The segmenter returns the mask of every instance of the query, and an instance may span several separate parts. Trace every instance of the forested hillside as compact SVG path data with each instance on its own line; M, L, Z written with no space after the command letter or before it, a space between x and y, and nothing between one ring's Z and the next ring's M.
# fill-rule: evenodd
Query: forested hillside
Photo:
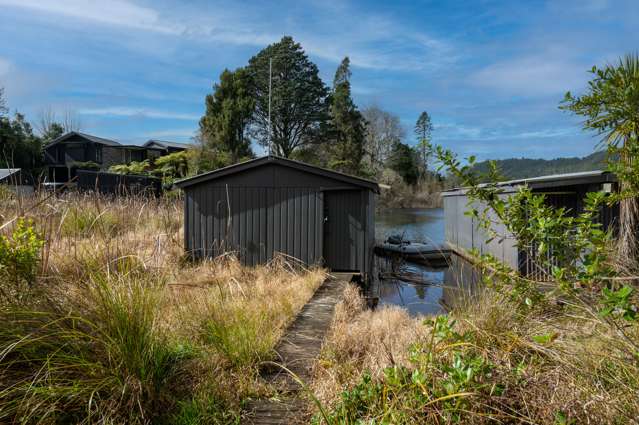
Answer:
M501 173L505 179L516 179L555 174L576 172L597 170L606 168L604 151L599 151L585 157L580 158L576 157L560 158L549 160L542 159L516 158L495 161ZM489 161L483 161L476 164L475 168L478 172L483 173L487 172Z

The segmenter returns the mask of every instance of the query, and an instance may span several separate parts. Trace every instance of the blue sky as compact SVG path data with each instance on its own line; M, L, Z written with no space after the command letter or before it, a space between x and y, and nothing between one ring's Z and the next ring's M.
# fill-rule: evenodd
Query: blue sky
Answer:
M434 117L434 141L463 154L484 158L572 156L590 154L598 139L581 130L579 119L557 109L566 90L583 91L592 65L614 61L622 54L639 50L639 0L472 1L322 1L218 1L120 0L114 1L0 0L0 85L5 87L9 105L36 121L44 109L76 111L86 133L137 143L152 138L185 141L193 135L204 109L204 98L223 69L243 66L258 50L288 34L296 38L318 65L323 79L329 83L340 60L347 54L352 62L354 98L360 107L375 104L400 116L409 134L420 112L425 109Z

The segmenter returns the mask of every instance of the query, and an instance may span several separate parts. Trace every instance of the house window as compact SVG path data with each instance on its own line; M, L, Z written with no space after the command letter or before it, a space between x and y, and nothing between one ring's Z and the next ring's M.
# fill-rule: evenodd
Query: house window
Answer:
M98 163L102 163L102 147L101 145L97 145L96 148L96 162Z

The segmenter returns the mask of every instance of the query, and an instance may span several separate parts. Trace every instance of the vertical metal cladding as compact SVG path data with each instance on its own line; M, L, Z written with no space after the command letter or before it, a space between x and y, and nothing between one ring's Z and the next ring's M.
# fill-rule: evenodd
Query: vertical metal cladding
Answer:
M180 181L176 184L185 191L185 250L195 258L212 257L234 251L244 264L253 265L265 263L277 253L282 253L308 264L322 264L333 270L358 271L365 274L370 272L369 267L373 262L375 194L379 191L378 185L374 182L278 157L264 157Z
M480 226L477 220L464 213L473 207L479 211L486 211L486 205L482 202L470 200L463 189L444 192L445 234L446 240L452 245L465 250L476 250L483 254L491 254L506 264L536 280L544 280L551 275L551 265L556 263L553 247L549 246L542 262L536 246L522 246L508 231L505 224L492 212L488 209L488 217L492 224L492 230L506 238L494 238ZM512 195L521 186L526 185L538 195L543 195L546 204L555 208L563 208L566 215L576 216L584 211L584 200L588 193L602 190L602 183L611 183L611 190L616 190L615 177L606 172L594 171L541 177L525 180L506 182L502 184L503 192L500 196L505 198ZM614 234L619 214L618 205L603 207L596 219L605 230L611 230Z
M253 265L265 263L276 253L280 252L294 257L308 264L319 263L322 257L319 243L322 237L322 191L316 188L282 187L246 187L199 185L187 189L185 209L185 243L187 251L197 258L217 256L233 250L246 265Z

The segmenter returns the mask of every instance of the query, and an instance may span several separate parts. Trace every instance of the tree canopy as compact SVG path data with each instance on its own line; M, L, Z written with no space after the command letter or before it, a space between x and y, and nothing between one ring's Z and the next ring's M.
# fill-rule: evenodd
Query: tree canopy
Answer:
M232 162L237 162L243 158L252 156L251 144L247 131L255 110L255 101L254 92L250 76L246 69L240 68L233 72L225 69L220 76L220 82L215 84L213 93L206 96L206 111L200 122L200 129L207 145L215 151L228 153Z
M288 158L297 149L319 141L320 126L327 120L327 102L328 90L320 78L317 66L308 58L301 46L289 36L285 36L278 42L268 46L250 59L247 70L253 82L256 105L253 123L253 134L262 146L268 146L269 124L269 64L272 59L271 110L272 153Z
M423 111L416 122L415 129L414 128L415 133L418 138L418 147L421 157L421 171L422 177L426 177L428 166L428 160L430 149L430 144L433 127L430 115L425 111Z
M415 149L408 145L397 140L393 145L389 159L389 167L400 175L406 184L411 185L417 184L420 176L420 172L418 158L418 154Z
M31 172L37 172L42 165L42 140L34 134L32 126L28 123L23 115L16 112L12 118L9 114L4 97L4 90L0 88L0 168L22 168Z
M365 125L364 161L369 169L379 178L383 169L384 169L393 149L393 146L404 138L405 132L398 116L384 110L377 106L369 106L362 111Z
M330 98L330 154L329 167L344 172L355 174L365 174L362 168L362 159L364 155L365 133L364 119L354 103L351 96L350 79L351 75L349 58L345 57L337 69L334 79L332 94Z
M621 183L619 249L620 257L636 261L639 254L639 239L636 234L639 223L639 204L636 197L639 192L639 165L636 160L639 150L639 56L632 54L621 58L617 64L610 64L602 68L592 66L593 79L589 82L586 92L579 97L567 92L561 107L585 118L582 126L587 130L593 130L602 136L602 141L607 148L609 169L615 172Z

